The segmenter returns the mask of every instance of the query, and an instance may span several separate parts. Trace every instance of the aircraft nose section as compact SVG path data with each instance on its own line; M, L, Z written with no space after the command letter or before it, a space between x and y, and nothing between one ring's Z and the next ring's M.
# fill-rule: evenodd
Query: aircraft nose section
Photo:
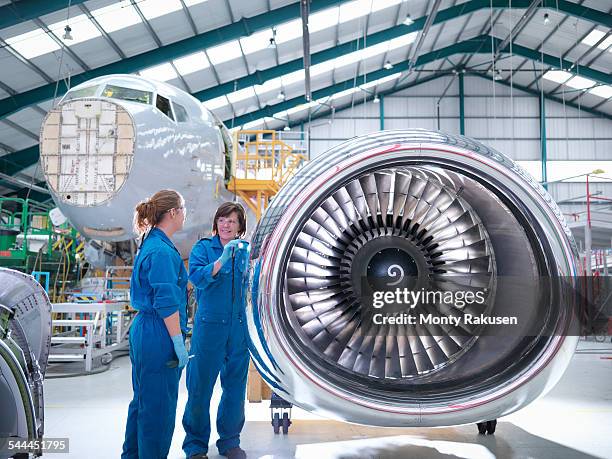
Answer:
M125 183L132 167L134 154L136 129L133 118L124 107L107 99L87 98L67 101L52 109L43 122L40 138L40 152L41 162L47 183L62 203L80 207L90 207L102 205L116 195Z

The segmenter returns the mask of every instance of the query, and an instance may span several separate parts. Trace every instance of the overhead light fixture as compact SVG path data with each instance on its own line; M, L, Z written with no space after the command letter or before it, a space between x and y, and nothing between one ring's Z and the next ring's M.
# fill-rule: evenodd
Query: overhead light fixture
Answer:
M71 34L72 29L71 28L68 24L64 28L64 32L63 39L66 40L73 40L73 38Z
M290 131L290 127L288 125L285 125L284 129L283 127L283 131Z
M496 69L493 73L493 78L495 81L499 81L499 80L503 79L502 73L500 69Z
M378 104L380 101L379 97L376 95L373 100L373 103Z
M384 65L384 69L389 70L393 68L393 64L388 60L387 60Z
M550 20L549 15L548 13L545 13L543 19L544 24L549 24Z
M277 96L278 99L280 100L284 100L286 97L285 93L282 91L280 91Z
M410 15L411 14L407 14L407 15L403 22L404 25L409 26L413 24L414 22Z
M276 38L276 28L272 28L272 36L269 40L268 48L270 49L274 49L277 47Z

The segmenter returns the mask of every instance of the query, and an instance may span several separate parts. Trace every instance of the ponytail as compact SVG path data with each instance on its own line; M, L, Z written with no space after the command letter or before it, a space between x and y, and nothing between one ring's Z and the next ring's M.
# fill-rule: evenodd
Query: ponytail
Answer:
M182 206L183 200L182 196L177 192L173 190L161 190L149 198L137 204L134 217L134 228L136 233L141 235L151 228L156 226L160 222L163 215L173 208L177 208Z

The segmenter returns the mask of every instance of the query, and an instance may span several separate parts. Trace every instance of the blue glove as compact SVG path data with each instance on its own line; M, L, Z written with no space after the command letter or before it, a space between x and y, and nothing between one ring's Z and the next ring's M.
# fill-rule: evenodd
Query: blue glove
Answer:
M218 261L223 265L232 258L235 251L239 250L239 245L242 244L246 248L246 242L239 239L235 239L228 242L225 246L222 254Z
M181 368L185 367L187 363L189 358L182 335L178 334L171 337L176 355L178 359L178 367Z

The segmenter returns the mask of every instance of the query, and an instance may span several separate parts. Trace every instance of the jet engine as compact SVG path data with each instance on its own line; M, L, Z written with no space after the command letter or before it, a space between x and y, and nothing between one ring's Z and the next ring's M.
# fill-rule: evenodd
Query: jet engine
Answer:
M338 420L376 426L445 426L492 420L522 408L555 385L566 369L576 347L578 322L572 299L572 285L578 274L576 245L560 211L547 192L531 176L504 155L470 138L423 130L399 130L376 133L349 140L308 163L277 194L255 230L251 252L250 290L247 314L252 357L265 380L282 397L307 410ZM432 322L401 323L402 309L386 315L396 319L383 322L371 319L382 310L368 302L368 295L374 292L377 273L390 280L410 279L405 290L440 293L432 302L405 309L416 318L433 316ZM440 300L461 290L483 300L468 305ZM466 316L510 319L510 323L468 323Z
M5 440L12 437L16 439L41 439L43 435L44 421L43 382L50 347L51 327L51 305L45 291L33 277L23 273L0 267L0 414L0 438ZM0 442L0 458L7 447Z

